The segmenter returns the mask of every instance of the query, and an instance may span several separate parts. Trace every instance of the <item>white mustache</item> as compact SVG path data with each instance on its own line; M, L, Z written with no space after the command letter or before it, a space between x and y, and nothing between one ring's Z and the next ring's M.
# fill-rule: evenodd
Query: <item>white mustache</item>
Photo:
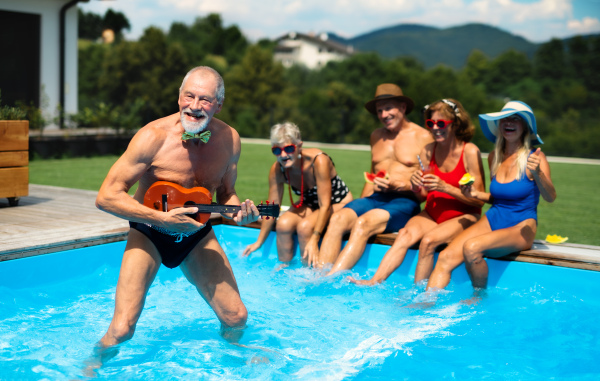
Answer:
M202 110L193 110L189 108L186 108L182 111L185 113L192 115L192 116L197 118L200 117L207 117L208 115Z

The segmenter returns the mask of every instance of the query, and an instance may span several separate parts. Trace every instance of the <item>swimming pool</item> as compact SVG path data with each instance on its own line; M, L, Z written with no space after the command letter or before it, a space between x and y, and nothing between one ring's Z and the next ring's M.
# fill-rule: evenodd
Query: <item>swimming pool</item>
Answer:
M229 344L219 336L219 324L214 314L178 270L161 269L150 291L134 339L121 346L119 354L97 372L97 379L225 379L372 380L405 379L597 379L600 373L597 359L600 355L600 328L597 323L600 306L600 273L589 271L523 263L490 260L490 287L487 298L475 305L466 305L460 302L471 296L472 289L463 267L457 269L447 292L442 293L434 306L429 308L414 308L415 303L424 301L422 289L411 284L415 265L414 252L410 252L403 266L381 285L374 287L359 287L344 280L349 272L329 279L296 263L278 271L273 234L254 256L242 259L241 250L257 238L258 229L216 225L215 231L230 257L243 299L249 311L248 327L240 342L244 347ZM0 263L0 379L64 380L82 377L81 368L109 324L114 304L114 294L124 243L120 242ZM351 273L362 277L371 276L388 246L370 245L365 255Z

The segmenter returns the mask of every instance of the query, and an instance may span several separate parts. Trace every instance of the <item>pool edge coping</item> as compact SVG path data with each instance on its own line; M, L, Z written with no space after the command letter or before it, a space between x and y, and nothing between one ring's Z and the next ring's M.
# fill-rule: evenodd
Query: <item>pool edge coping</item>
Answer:
M600 247L588 245L570 244L552 245L542 240L535 240L532 249L510 254L496 259L504 261L510 261L531 263L595 271L600 271ZM0 262L46 254L67 250L82 248L115 242L126 241L130 228L117 228L107 233L98 235L31 247L15 249L0 253ZM392 246L397 233L386 233L376 235L370 239L369 243ZM213 225L226 225L239 226L218 214L213 214L210 219ZM559 251L562 247L572 250L588 251L594 255L575 256ZM260 223L256 222L241 227L245 228L260 229Z

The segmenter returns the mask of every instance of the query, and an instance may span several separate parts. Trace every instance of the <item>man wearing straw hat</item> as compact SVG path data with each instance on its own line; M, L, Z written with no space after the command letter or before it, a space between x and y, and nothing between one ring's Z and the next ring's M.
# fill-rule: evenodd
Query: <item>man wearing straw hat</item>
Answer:
M371 173L377 173L384 170L385 176L376 177L372 183L366 181L360 198L348 204L344 208L333 214L322 242L319 258L320 263L334 263L328 275L343 270L352 268L362 255L368 240L373 235L385 232L396 232L403 227L410 218L420 212L420 204L423 200L411 190L410 176L419 166L418 155L426 144L432 141L431 134L423 128L405 118L414 108L414 101L403 94L401 88L394 84L386 83L378 86L374 98L364 105L367 110L378 117L383 126L373 131L370 138L371 152ZM349 242L341 252L342 237L350 231Z

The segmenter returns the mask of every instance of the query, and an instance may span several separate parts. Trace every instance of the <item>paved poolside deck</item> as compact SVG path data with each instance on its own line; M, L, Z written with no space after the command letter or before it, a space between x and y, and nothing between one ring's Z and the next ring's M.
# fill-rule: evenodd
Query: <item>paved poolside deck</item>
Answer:
M49 186L29 184L29 196L22 197L17 207L9 207L7 199L0 199L0 261L64 250L90 246L105 243L125 240L129 229L128 222L98 210L95 206L95 199L98 192Z
M18 207L9 207L7 199L0 199L0 261L9 260L59 251L125 240L129 230L128 222L96 209L94 201L98 192L49 186L29 184L29 195L20 199ZM600 271L600 247L595 246L572 244L551 245L538 240L530 250L508 256L503 259ZM374 238L372 242L388 245L393 243L396 234L381 234ZM214 223L229 223L216 215L213 219ZM250 225L256 229L260 224L255 223Z

